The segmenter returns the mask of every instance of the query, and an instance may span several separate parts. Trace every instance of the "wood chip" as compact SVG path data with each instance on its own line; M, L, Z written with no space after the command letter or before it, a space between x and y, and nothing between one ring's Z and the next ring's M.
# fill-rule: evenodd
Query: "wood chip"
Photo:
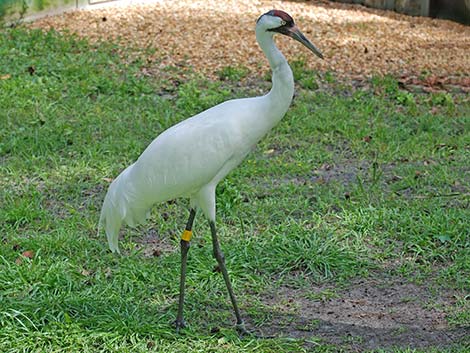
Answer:
M44 29L68 30L92 41L117 41L125 47L138 48L153 48L156 53L147 58L148 62L158 67L169 65L189 67L210 77L216 77L219 70L227 66L242 66L248 68L252 75L263 75L267 70L267 61L255 41L254 25L259 15L273 8L283 9L293 16L299 28L324 54L326 60L320 60L312 55L304 48L285 37L277 37L277 44L289 60L303 58L310 68L324 72L334 72L337 76L353 78L388 74L401 78L403 83L430 80L425 85L445 84L470 87L470 27L449 21L420 17L413 17L383 10L371 9L356 5L318 1L294 1L290 2L257 0L253 1L233 0L211 1L197 0L163 1L123 6L117 3L101 8L79 10L38 20L29 26Z

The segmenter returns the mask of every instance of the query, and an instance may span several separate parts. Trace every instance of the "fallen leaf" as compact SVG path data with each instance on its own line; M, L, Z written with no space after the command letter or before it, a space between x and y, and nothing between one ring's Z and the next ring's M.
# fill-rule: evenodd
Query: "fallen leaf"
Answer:
M87 277L90 276L91 273L92 272L85 269L81 269L83 270L80 272L82 275Z
M20 256L19 255L15 261L16 264L19 265L23 263L25 257L26 258L33 259L34 257L34 251L30 250L26 251L24 251Z
M34 251L30 250L26 251L25 250L22 254L22 256L26 257L27 258L33 259L34 257Z
M11 76L10 74L4 74L6 75L2 75L0 76L0 80L6 80L12 77Z

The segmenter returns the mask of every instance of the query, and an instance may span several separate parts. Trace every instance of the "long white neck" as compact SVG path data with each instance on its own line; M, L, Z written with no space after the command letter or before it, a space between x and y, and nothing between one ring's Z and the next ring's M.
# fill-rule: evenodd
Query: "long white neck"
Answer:
M288 110L294 94L294 83L292 71L288 64L288 63L284 56L276 46L273 40L273 34L257 27L256 32L256 37L259 44L269 62L272 72L272 87L269 93L264 97L267 101L267 110L266 114L273 126L279 122Z

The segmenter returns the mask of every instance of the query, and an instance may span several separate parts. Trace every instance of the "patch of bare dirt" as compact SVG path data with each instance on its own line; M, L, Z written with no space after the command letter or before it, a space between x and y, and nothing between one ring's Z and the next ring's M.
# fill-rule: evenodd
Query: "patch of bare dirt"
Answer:
M310 181L316 183L328 183L332 181L338 182L346 186L348 186L353 183L357 182L358 177L361 177L367 173L370 167L370 163L364 160L360 161L354 160L355 161L348 160L336 165L328 164L324 164L318 169L313 171L311 176Z
M173 252L178 249L173 245L171 243L168 236L162 236L158 234L156 230L150 229L143 238L137 241L137 248L142 250L142 254L146 257L158 257L162 255L168 253Z
M312 341L320 339L322 343L333 344L351 351L361 352L365 350L396 347L424 348L429 347L443 347L458 343L470 335L470 327L451 328L446 318L456 302L457 292L453 290L432 288L426 285L418 285L399 278L382 277L378 278L357 280L344 290L313 285L309 288L295 289L287 287L282 287L270 296L266 296L265 305L271 309L272 320L261 327L262 334L305 339Z
M404 85L425 85L429 87L456 86L470 90L469 60L470 42L470 27L450 21L408 16L387 11L366 8L358 5L335 3L324 1L274 1L260 0L254 1L232 0L215 1L195 0L161 1L123 6L118 3L102 8L82 10L41 19L31 24L32 27L47 29L68 30L95 42L100 41L118 40L124 46L136 48L152 48L156 52L147 57L149 69L173 65L192 68L214 78L217 71L226 66L242 66L248 68L252 74L261 74L267 70L267 63L255 41L254 26L258 16L273 8L282 9L292 14L301 30L324 52L325 60L308 57L308 65L315 70L335 72L339 77L361 78L376 74L390 74L400 78ZM288 58L308 55L306 51L287 38L278 38L277 43Z
M326 184L332 182L336 182L342 185L346 188L349 188L359 180L366 185L377 183L381 186L382 191L388 192L392 192L399 196L406 198L424 199L434 197L441 197L448 198L449 202L453 198L462 199L469 195L470 189L470 181L466 176L466 170L462 170L461 174L462 176L461 180L449 185L450 193L436 194L434 190L421 190L421 195L411 186L400 189L392 186L407 177L398 168L404 166L414 170L414 179L422 179L427 178L432 171L432 167L438 164L433 160L416 161L412 162L408 161L401 161L399 166L396 162L388 163L375 164L365 160L358 160L351 158L336 164L324 164L312 171L312 176L308 179L302 179L298 178L293 182L305 184L309 182L315 183ZM456 207L461 207L460 202L456 202Z

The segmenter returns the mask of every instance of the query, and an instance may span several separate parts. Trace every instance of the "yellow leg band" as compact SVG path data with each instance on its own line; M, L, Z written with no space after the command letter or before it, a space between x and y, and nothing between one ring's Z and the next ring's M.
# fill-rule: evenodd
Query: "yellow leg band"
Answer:
M181 238L183 240L189 242L192 236L192 230L185 230L182 235Z

